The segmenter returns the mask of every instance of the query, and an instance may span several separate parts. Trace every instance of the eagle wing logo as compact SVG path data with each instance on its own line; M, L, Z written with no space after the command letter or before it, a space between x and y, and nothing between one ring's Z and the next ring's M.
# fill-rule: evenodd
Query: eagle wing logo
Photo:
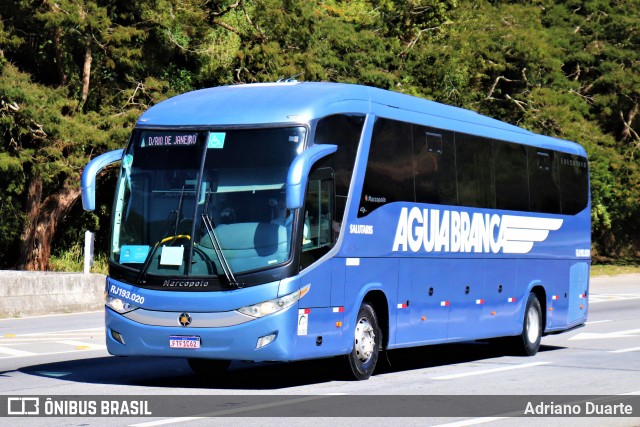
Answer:
M518 254L525 254L530 252L535 242L542 242L546 240L550 231L556 231L563 225L563 219L547 218L521 216L503 215L501 225L504 233L503 248L503 253Z

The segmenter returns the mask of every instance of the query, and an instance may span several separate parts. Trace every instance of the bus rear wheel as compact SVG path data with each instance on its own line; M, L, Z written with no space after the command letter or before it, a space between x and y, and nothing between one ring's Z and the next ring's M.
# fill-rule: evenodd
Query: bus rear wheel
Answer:
M381 339L381 332L379 328L377 318L373 307L367 303L363 303L358 312L357 320L354 329L354 343L351 353L347 356L352 375L358 380L366 380L371 376L376 366L378 358Z
M540 346L543 330L543 319L541 306L536 294L532 292L528 297L526 306L522 332L520 336L516 337L519 344L517 348L518 353L528 356L534 356L538 351Z
M228 360L206 359L194 358L189 358L187 361L192 371L197 375L209 378L223 376L226 372L232 361Z

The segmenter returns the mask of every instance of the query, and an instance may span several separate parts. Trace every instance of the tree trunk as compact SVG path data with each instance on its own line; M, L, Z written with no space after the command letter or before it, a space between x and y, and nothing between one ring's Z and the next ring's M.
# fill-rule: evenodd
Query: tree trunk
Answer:
M82 110L87 100L90 86L90 77L92 58L91 41L88 36L85 43L85 55L83 67L82 81L81 100L78 106L78 111Z
M58 193L42 198L43 185L40 177L35 177L30 181L27 197L27 221L22 237L21 260L20 258L21 269L31 271L44 271L48 269L53 238L60 221L64 218L80 195L79 185L68 185L61 189Z
M60 85L65 86L68 80L68 77L65 71L64 63L64 59L62 43L63 31L60 27L55 29L53 42L55 55L56 65L59 77Z
M625 120L621 111L620 115L625 126L622 132L622 140L625 141L630 138L633 137L640 140L637 133L633 130L632 126L635 119L640 112L640 105L634 102L634 105L627 115L627 120Z

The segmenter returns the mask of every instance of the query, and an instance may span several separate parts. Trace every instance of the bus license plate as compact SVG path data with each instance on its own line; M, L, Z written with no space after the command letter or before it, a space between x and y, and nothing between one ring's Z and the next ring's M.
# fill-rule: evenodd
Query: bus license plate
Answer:
M170 336L169 339L170 348L191 349L197 349L201 348L201 342L199 336Z

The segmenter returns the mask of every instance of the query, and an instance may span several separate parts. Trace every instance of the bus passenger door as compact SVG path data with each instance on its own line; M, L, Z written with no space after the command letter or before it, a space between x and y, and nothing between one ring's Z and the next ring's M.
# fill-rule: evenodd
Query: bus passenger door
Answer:
M330 259L312 268L302 272L300 276L300 287L310 285L309 292L300 301L298 311L297 342L296 354L297 358L309 358L331 356L339 353L343 348L342 328L337 326L344 322L344 289L345 271L340 259Z
M302 358L334 355L340 352L343 346L341 325L344 320L344 292L345 272L344 261L333 258L323 258L335 243L333 234L334 204L333 171L327 167L311 172L306 192L304 209L300 212L303 216L300 266L302 270L300 274L301 286L311 285L308 294L300 300L299 307L297 337L298 335L297 357Z

